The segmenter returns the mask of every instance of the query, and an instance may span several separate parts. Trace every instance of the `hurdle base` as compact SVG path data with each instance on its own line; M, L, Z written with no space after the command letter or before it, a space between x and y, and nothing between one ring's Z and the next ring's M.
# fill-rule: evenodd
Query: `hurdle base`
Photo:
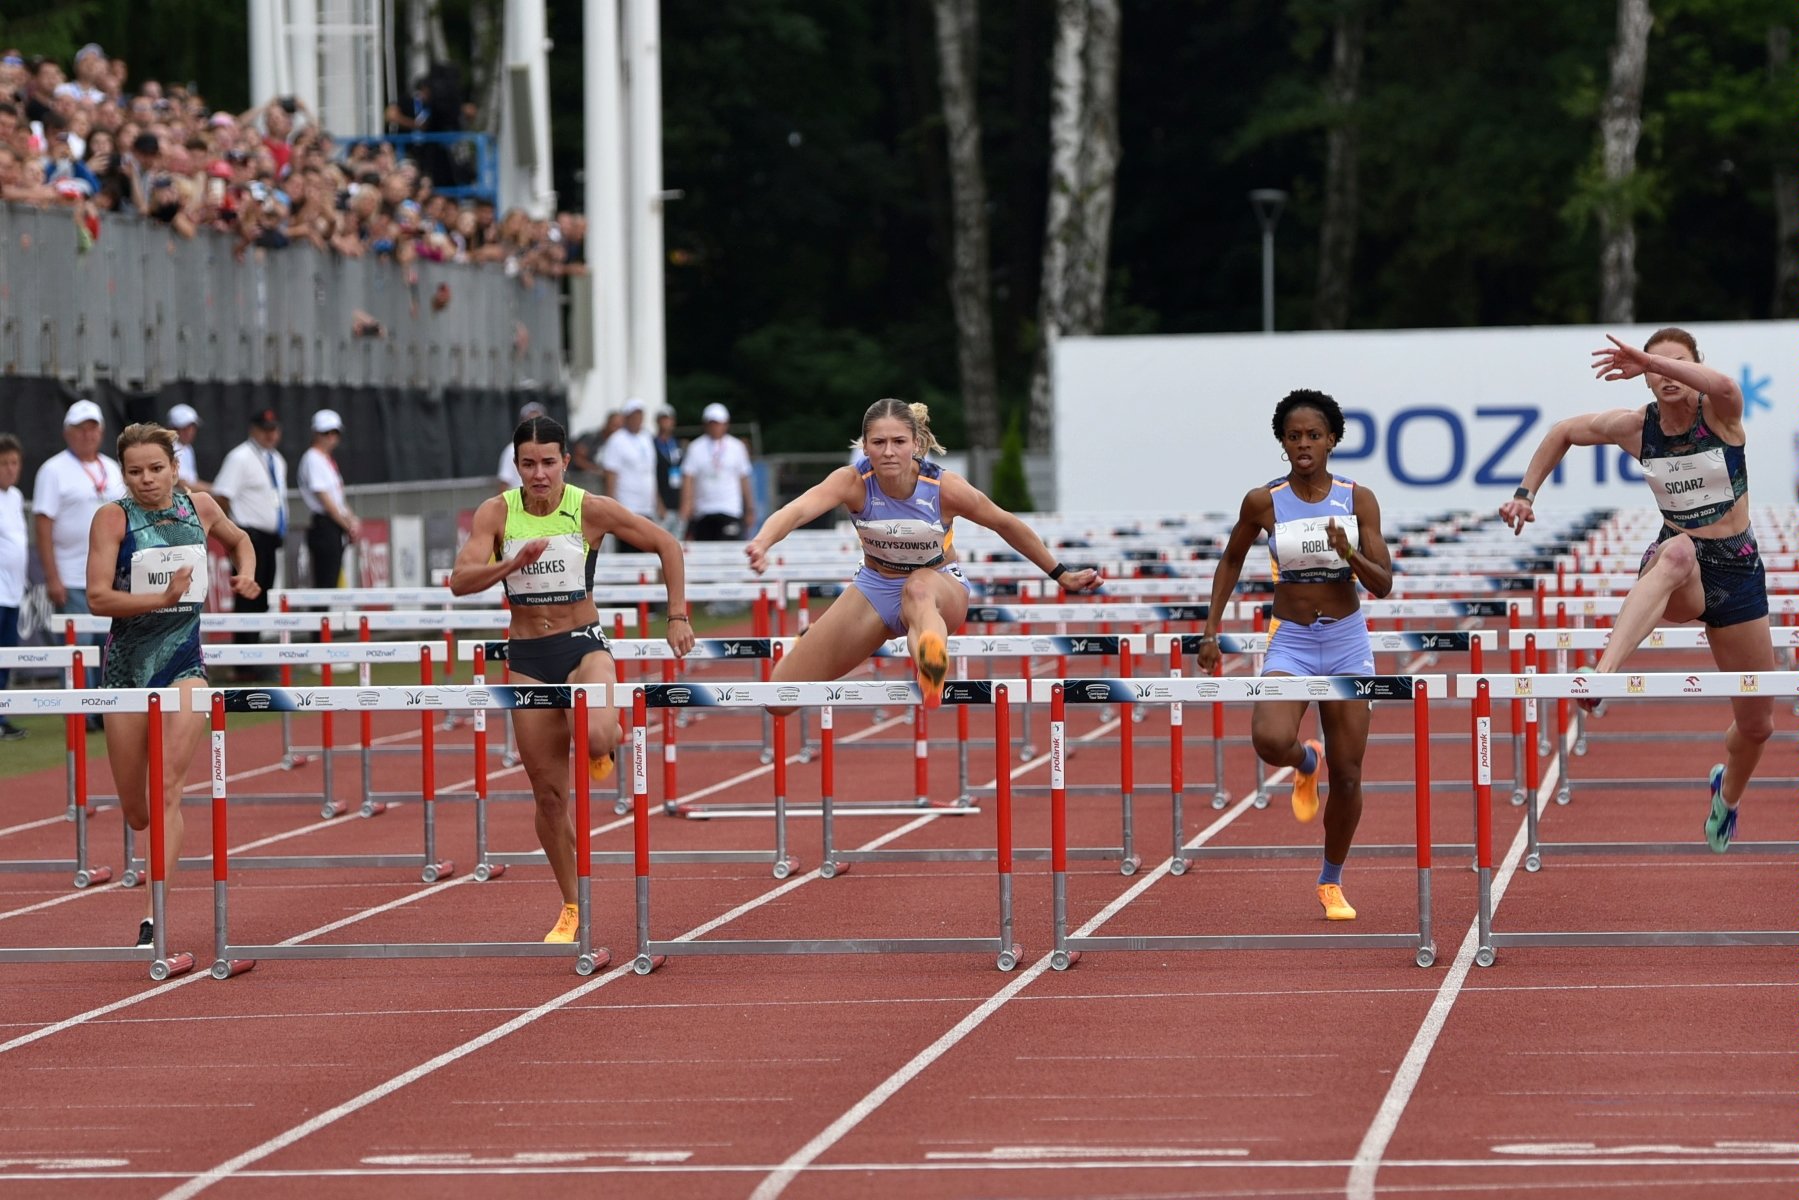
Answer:
M158 982L186 974L193 969L196 960L194 954L183 952L169 954L166 958L152 960L149 971L151 979Z
M83 868L78 862L72 859L58 860L11 860L0 863L0 873L48 873L73 871L72 883L75 888L80 889L111 881L112 869L108 866Z
M1434 947L1422 942L1416 932L1383 934L1347 933L1337 934L1187 935L1128 936L1120 935L1069 937L1063 943L1064 949L1075 952L1090 950L1159 950L1182 951L1218 950L1253 950L1364 949L1399 948L1412 952L1418 965L1429 965L1420 959L1427 948L1434 962Z
M1205 846L1183 850L1180 855L1190 864L1206 859L1257 858L1318 858L1321 850L1317 844L1305 845L1258 845L1235 847ZM1356 857L1413 858L1418 854L1415 846L1403 844L1378 844L1366 846L1357 845L1352 849ZM1432 843L1432 855L1474 855L1476 848L1473 843Z
M507 864L489 859L478 864L473 871L473 876L477 882L484 882L500 878L506 873Z
M994 955L999 970L1011 970L1022 956L1021 948L992 937L982 938L747 939L665 942L648 941L642 944L633 969L644 975L666 958L735 955L769 956L831 954L942 953L986 953ZM647 960L652 964L647 967L639 966Z
M213 963L209 972L211 977L216 980L224 980L251 971L256 965L256 959L228 959L220 958Z
M265 945L229 945L224 948L224 959L245 958L256 960L403 959L459 959L488 957L525 958L581 958L575 943L548 943L521 942ZM610 961L610 952L603 947L593 947L589 954L597 965Z
M421 870L421 881L427 884L431 884L450 878L455 874L456 866L455 861L447 859L425 865Z
M1630 842L1539 842L1537 848L1539 853L1558 851L1573 855L1619 855L1648 854L1687 857L1703 857L1715 854L1706 843L1694 841L1674 843ZM1799 852L1799 842L1762 841L1758 842L1732 842L1727 855L1762 855L1789 857ZM1356 847L1356 854L1361 854L1361 847Z
M1736 930L1732 931L1596 931L1523 933L1490 931L1475 960L1477 966L1491 966L1495 960L1494 950L1503 947L1580 948L1706 947L1775 946L1799 946L1799 931Z

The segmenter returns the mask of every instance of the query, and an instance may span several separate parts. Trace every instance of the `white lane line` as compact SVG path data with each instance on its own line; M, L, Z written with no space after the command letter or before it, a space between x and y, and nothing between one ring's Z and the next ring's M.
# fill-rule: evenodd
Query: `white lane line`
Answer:
M0 1053L5 1053L61 1032L90 1022L111 1013L166 994L170 991L211 977L197 961L195 972L117 1001L79 1014L0 1043ZM287 939L280 945L296 945L343 927L415 902L454 886L468 882L471 877L462 876L427 888L407 896L360 912Z
M801 1172L813 1167L817 1159L920 1074L948 1052L1050 968L1051 956L1046 954L890 1076L765 1177L751 1195L751 1200L775 1200ZM1152 869L1075 932L1076 937L1089 935L1169 872L1171 859ZM1253 805L1254 793L1243 799L1186 843L1185 850L1203 845ZM1088 737L1096 736L1107 727L1103 726ZM1278 771L1270 781L1278 781L1282 776Z
M0 838L53 825L69 823L69 819L66 814L32 821L0 829Z
M1412 1043L1397 1070L1387 1092L1357 1150L1345 1185L1346 1200L1374 1200L1376 1179L1384 1155L1420 1079L1428 1059L1473 964L1479 937L1479 917L1477 913ZM1520 822L1516 835L1492 882L1492 904L1496 909L1525 852L1529 823ZM1534 801L1540 816L1554 792L1564 758L1571 751L1575 731L1571 727L1558 755L1548 763Z
M630 973L630 961L365 1092L218 1165L165 1194L164 1200L185 1200L277 1152L415 1082L482 1049ZM691 941L785 895L820 876L815 869L779 885L713 919L677 936L676 941ZM861 851L874 850L936 820L941 813L929 812L858 847ZM1046 753L1011 771L1013 778L1049 760ZM1103 725L1088 737L1096 737L1110 726ZM881 726L870 726L869 734Z

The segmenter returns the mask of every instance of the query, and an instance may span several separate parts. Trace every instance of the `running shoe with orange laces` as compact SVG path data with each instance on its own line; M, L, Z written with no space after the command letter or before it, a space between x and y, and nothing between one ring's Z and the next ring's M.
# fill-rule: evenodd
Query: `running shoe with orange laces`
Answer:
M943 636L934 632L928 632L920 636L917 658L917 678L927 708L935 708L940 704L948 666L947 646Z
M543 940L546 943L572 943L576 940L579 924L579 907L573 904L564 904L556 924Z
M1357 915L1356 910L1350 906L1344 896L1340 884L1318 884L1317 889L1317 896L1324 909L1326 919L1331 921L1354 920Z
M1318 777L1323 767L1325 753L1323 744L1318 739L1309 739L1303 744L1314 752L1317 763L1311 772L1303 772L1295 768L1291 799L1294 816L1302 823L1310 822L1315 818L1319 805Z
M588 769L590 783L599 784L611 776L615 768L615 758L613 754L606 754L589 758Z

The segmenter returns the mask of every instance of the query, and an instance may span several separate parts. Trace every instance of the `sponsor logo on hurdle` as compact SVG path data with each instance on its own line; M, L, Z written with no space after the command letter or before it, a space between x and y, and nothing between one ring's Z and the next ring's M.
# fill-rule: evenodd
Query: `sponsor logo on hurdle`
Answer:
M669 706L685 706L693 703L693 694L691 688L680 686L669 686L663 694L664 699Z
M888 684L885 690L886 699L896 702L906 702L912 700L914 693L910 684Z
M1588 679L1584 676L1577 675L1571 678L1569 684L1569 693L1575 695L1589 695Z
M801 694L799 688L783 686L777 689L776 697L778 702L785 703L798 703Z
M1215 699L1221 694L1221 686L1214 680L1203 680L1198 683L1196 690L1197 696L1202 699Z
M1658 630L1652 632L1648 640L1648 645L1652 647L1661 647L1665 645L1665 636L1662 631Z
M1708 632L1703 628L1696 630L1697 640L1700 645L1704 645L1708 644Z
M475 708L484 708L491 707L494 701L492 693L482 688L474 688L466 693L467 704Z
M1513 680L1514 696L1519 697L1530 697L1534 695L1532 680L1526 677L1520 677Z
M441 693L435 689L422 689L418 690L408 690L405 694L407 707L439 707L442 703Z
M1558 632L1556 636L1556 647L1560 649L1572 648L1573 640L1571 634L1567 632Z
M120 698L115 695L106 695L104 696L84 696L81 700L81 706L85 708L116 708Z
M1053 652L1053 644L1049 639L1043 638L1032 638L1030 644L1032 652L1036 654L1049 654Z
M251 711L268 711L272 705L272 695L265 691L252 691L245 698L245 705Z
M59 705L59 700L53 697L49 697L37 696L32 698L32 704L34 708L41 709L56 709Z
M303 708L318 707L318 702L316 694L310 691L297 691L293 693L295 708Z
M727 657L762 657L761 649L762 643L758 641L749 641L727 640L722 643L722 656Z
M1684 678L1683 684L1681 689L1683 693L1693 694L1697 694L1703 691L1700 678L1695 675L1689 675Z
M1113 698L1113 689L1109 683L1101 681L1092 681L1083 685L1082 692L1085 698L1090 701L1106 701Z
M1365 698L1375 695L1377 691L1377 681L1373 679L1362 679L1353 681L1354 695L1359 698Z
M1331 687L1328 681L1320 679L1308 680L1306 687L1308 695L1315 697L1324 697L1331 695Z
M1258 697L1264 694L1266 686L1265 682L1257 680L1247 683L1245 687L1245 694L1250 697Z
M1739 694L1757 693L1759 689L1759 677L1753 674L1743 674L1739 680Z
M365 708L375 707L380 702L380 694L372 690L358 691L356 698L358 705Z
M982 638L979 643L981 654L988 655L997 653L1001 642L997 639Z
M1640 675L1629 675L1627 679L1627 694L1643 694L1646 689L1645 678Z
M728 687L712 687L708 689L712 697L712 702L720 705L738 702L748 702L750 693L743 687L726 686Z
M848 686L827 686L825 692L827 701L832 702L843 700L851 689Z

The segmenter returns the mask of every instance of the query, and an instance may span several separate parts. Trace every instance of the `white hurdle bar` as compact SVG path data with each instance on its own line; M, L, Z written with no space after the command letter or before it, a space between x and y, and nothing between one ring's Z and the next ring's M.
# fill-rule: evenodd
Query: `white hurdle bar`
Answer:
M1799 672L1711 672L1690 673L1543 674L1461 675L1455 679L1456 697L1470 700L1477 763L1491 763L1491 702L1494 695L1526 697L1531 700L1587 696L1611 699L1761 696L1799 697ZM1590 947L1758 945L1799 945L1799 930L1496 932L1492 926L1492 791L1489 777L1477 778L1479 911L1476 965L1491 966L1500 946L1573 946ZM1697 844L1609 843L1560 843L1557 848L1574 853L1699 853L1710 848ZM1731 853L1773 853L1790 855L1799 848L1798 842L1741 842L1732 844ZM1531 855L1527 857L1527 870L1537 869L1528 859L1536 855L1535 797L1529 807Z
M711 707L860 707L891 703L890 685L853 683L747 683L716 686L618 685L614 692L621 710L630 713L638 951L632 969L646 975L670 956L874 953L990 953L1001 971L1013 970L1024 954L1013 938L1013 905L1010 790L1003 786L996 799L996 852L999 888L999 916L997 937L679 940L658 942L651 937L649 809L646 763L647 708L652 701ZM1014 682L994 683L988 700L996 706L995 770L1001 780L1009 779L1009 713ZM775 718L776 804L785 805L785 716ZM843 864L847 857L840 851L833 861Z
M1406 947L1419 967L1431 966L1437 956L1431 930L1431 879L1429 697L1445 693L1445 676L1369 676L1183 677L1032 682L1032 701L1051 705L1051 792L1052 870L1055 938L1050 965L1061 971L1075 964L1083 951L1105 949L1158 950L1364 948ZM1381 933L1127 936L1070 936L1067 906L1066 705L1071 691L1087 701L1170 705L1172 721L1179 725L1181 705L1192 703L1343 700L1406 701L1412 705L1415 735L1414 789L1418 902L1417 934ZM1176 825L1170 872L1181 875L1174 863L1190 863L1201 855L1186 849L1182 830ZM1178 798L1181 782L1178 774L1170 781Z
M523 705L571 708L576 750L584 762L587 746L587 690L574 688L439 685L434 687L279 689L203 689L195 692L195 701L211 714L214 906L214 978L225 979L252 968L258 959L538 957L573 957L576 973L588 976L611 960L609 952L592 944L590 789L586 772L576 772L574 813L579 924L575 943L487 942L256 945L231 943L229 932L229 856L225 745L228 712L266 711L266 706L283 705L326 711L407 711L420 713L422 728L429 739L433 712L502 709ZM434 761L427 753L423 801L428 812L435 798ZM329 857L320 857L318 865L336 865Z
M0 691L0 713L55 713L84 717L92 713L142 713L147 715L146 801L150 836L150 892L154 927L151 947L70 946L60 947L0 947L0 962L148 961L150 978L159 981L190 971L195 963L192 953L170 953L166 917L166 877L164 867L165 811L161 792L164 752L163 713L180 710L181 692L177 689L111 689L101 692L77 688L48 691Z
M88 823L93 811L86 787L86 729L81 715L68 715L63 718L68 801L65 812L75 829L74 858L49 860L0 860L0 872L31 872L72 871L72 885L79 889L109 881L113 874L111 866L91 864ZM99 659L93 647L61 646L0 648L0 667L12 670L28 667L56 667L62 671L66 690L80 690L84 687L86 662Z

